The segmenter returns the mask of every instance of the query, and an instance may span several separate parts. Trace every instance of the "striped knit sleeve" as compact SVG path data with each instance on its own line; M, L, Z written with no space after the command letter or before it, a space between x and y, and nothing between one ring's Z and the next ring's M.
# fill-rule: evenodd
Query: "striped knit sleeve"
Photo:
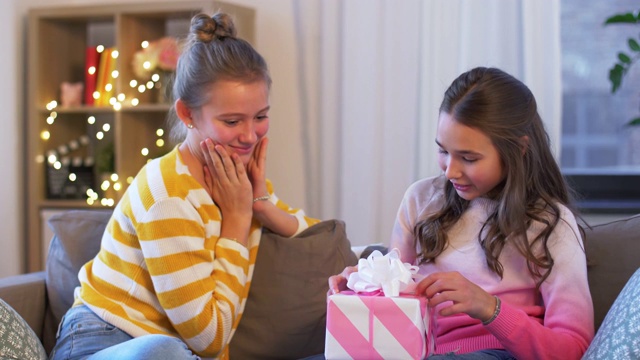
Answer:
M269 200L279 208L292 215L297 218L298 222L298 228L292 237L297 235L309 227L315 224L320 222L321 220L306 216L305 212L301 209L293 208L279 199L275 194L273 188L271 181L267 179L266 181L267 189L268 193L269 191L270 198Z
M234 241L218 238L215 229L203 223L201 214L186 200L174 198L168 198L152 205L136 226L141 248L158 300L173 326L191 349L201 356L209 357L217 355L227 344L242 301L249 269L249 249Z

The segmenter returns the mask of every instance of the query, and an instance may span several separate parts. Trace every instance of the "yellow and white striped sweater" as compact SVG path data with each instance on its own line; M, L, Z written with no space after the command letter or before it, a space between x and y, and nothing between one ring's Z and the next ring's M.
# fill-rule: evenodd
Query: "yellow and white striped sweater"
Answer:
M76 304L84 303L103 319L135 337L147 334L164 334L181 338L198 355L204 357L227 357L227 346L242 314L248 293L261 235L261 226L255 219L252 223L247 247L231 240L219 237L222 219L220 211L205 190L190 174L176 147L167 155L149 162L138 174L115 209L103 236L99 254L79 271L80 286L76 291ZM298 218L299 227L296 234L319 221L305 216L303 210L291 209L274 195L271 183L267 181L267 186L271 202Z

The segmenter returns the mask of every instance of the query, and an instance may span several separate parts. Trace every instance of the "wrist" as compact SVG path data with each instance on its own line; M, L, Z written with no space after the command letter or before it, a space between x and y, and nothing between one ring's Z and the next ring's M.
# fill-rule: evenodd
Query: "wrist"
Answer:
M253 216L259 220L262 223L264 219L263 214L269 212L271 207L273 207L273 204L268 200L258 200L254 202L252 208L253 212Z
M494 310L490 318L486 320L482 321L482 323L484 326L488 325L494 321L496 319L500 312L501 308L501 302L500 298L494 295L496 302Z
M224 216L220 224L220 232L219 236L232 239L235 239L239 242L244 243L248 237L249 231L250 233L251 221L252 221L251 216Z
M253 199L253 203L255 203L261 201L268 201L270 199L270 195L268 194L265 195L256 197Z

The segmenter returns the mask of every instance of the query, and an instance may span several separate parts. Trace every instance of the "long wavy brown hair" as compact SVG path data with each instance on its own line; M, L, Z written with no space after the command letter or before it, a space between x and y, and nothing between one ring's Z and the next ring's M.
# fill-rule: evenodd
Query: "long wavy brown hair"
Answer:
M559 202L570 208L571 193L550 150L549 138L537 110L535 98L525 84L500 69L479 67L459 75L445 92L440 111L450 115L461 124L479 130L488 136L499 153L506 175L505 180L490 194L498 203L478 235L478 240L483 246L489 268L502 277L503 267L499 260L499 256L508 241L527 259L529 272L538 279L537 287L550 275L554 262L548 247L549 237L560 220ZM468 201L458 196L451 182L446 181L444 206L437 212L418 221L414 230L416 243L420 245L419 261L423 263L434 262L447 246L447 231L452 227L469 205ZM527 230L533 221L543 224L542 231L533 239L528 239Z

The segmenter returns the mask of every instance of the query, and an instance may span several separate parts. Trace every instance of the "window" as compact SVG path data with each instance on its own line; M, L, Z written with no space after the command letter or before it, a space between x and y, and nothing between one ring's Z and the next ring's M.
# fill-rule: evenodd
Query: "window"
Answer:
M640 212L640 126L624 126L632 119L640 116L640 63L634 64L624 79L620 88L615 94L611 94L611 84L608 78L609 70L616 61L618 52L623 51L630 55L627 39L632 37L639 41L640 25L617 24L604 26L605 20L612 15L640 10L637 0L562 0L561 21L563 104L562 154L560 159L562 171L581 196L578 204L584 212L607 212L630 213Z

